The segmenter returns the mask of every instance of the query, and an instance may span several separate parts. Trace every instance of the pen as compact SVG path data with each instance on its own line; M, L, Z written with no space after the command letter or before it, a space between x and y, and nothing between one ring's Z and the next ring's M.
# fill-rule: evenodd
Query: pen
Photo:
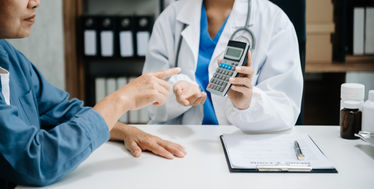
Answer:
M304 160L305 157L301 150L299 143L295 140L294 145L294 147L296 154L298 160Z

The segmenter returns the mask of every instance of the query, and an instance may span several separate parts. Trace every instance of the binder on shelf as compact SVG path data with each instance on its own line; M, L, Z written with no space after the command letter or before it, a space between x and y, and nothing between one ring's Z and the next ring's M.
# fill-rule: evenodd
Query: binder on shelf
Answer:
M365 31L365 54L367 54L374 55L374 7L367 7L366 10L366 14Z
M84 56L98 56L98 35L97 31L98 27L98 17L91 15L85 15L81 17L82 26L83 34L83 46Z
M100 29L99 27L100 33L100 48L101 56L104 57L114 57L115 55L115 40L116 42L115 33L115 28L116 24L115 22L115 18L110 16L102 16L100 20Z
M106 81L106 96L110 95L111 94L116 91L117 87L117 82L115 78L107 78Z
M127 84L127 78L125 77L120 77L118 78L117 79L117 90L121 88ZM124 113L126 114L122 115L119 121L122 123L126 123L125 124L129 123L128 120L128 113Z
M353 28L353 54L356 55L362 55L364 54L365 38L364 40L365 32L364 28L365 22L365 8L361 7L355 7L354 9Z
M144 57L146 54L151 33L153 25L153 16L135 16L135 27L136 35L135 33L136 43L136 48L137 56L142 57Z
M96 103L97 103L103 99L106 95L106 82L105 78L97 77L99 78L95 78L95 93Z
M134 28L134 21L133 17L129 16L119 16L117 21L118 27L118 33L117 31L119 46L119 53L121 57L133 57L135 56L134 49L134 36L133 32Z

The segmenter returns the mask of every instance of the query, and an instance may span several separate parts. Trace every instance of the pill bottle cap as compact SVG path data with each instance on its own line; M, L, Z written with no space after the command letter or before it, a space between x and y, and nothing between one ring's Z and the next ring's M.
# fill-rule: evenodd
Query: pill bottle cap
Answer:
M343 101L343 108L350 109L357 109L361 108L362 104L362 102L358 101Z
M360 101L364 100L365 94L365 86L361 84L357 83L345 83L341 85L341 99L348 100L356 100Z

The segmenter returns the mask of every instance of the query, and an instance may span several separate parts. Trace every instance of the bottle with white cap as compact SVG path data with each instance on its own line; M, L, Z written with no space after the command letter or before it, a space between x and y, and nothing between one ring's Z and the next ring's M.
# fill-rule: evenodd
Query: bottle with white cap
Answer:
M341 85L341 105L340 109L341 111L344 107L342 106L342 102L345 101L360 101L362 104L363 106L365 95L365 87L363 84L355 83L345 83ZM358 109L362 110L362 106Z
M364 104L363 109L362 126L362 131L373 132L374 132L374 90L370 90L368 95L368 99Z
M364 102L365 94L365 87L363 84L355 83L345 83L341 85L341 93L340 110L344 109L343 101L356 101L360 102L359 110L362 111L363 106ZM340 113L340 126L342 121L342 116Z
M340 124L341 128L340 133L342 138L349 139L355 139L359 138L354 135L354 134L358 134L358 133L361 129L362 113L359 109L362 105L362 103L358 101L343 101L343 107L344 107L341 111L341 122Z

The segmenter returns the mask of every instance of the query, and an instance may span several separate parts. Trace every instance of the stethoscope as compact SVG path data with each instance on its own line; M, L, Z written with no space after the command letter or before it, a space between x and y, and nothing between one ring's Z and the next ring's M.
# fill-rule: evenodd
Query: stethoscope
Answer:
M256 43L255 38L253 33L249 28L251 27L250 22L251 13L252 5L252 0L248 0L248 8L246 22L244 26L239 28L234 31L230 38L230 40L234 40L235 36L240 32L244 32L248 33L248 39L246 36L242 35L239 37L237 39L244 40L250 44L250 48L251 52L254 48L255 50ZM183 39L182 35L180 33L177 50L175 62L175 67L178 67L179 64L178 63L180 51ZM188 26L185 24L183 24L182 30L180 31L182 31Z

